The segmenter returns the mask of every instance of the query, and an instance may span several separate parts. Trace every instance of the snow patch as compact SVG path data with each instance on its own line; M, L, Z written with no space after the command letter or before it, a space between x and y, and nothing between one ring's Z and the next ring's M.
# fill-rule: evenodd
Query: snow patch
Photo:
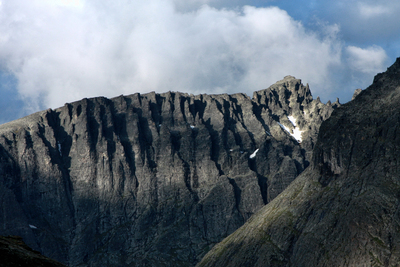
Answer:
M288 116L288 118L291 122L295 128L293 130L291 133L291 134L299 143L302 142L302 132L304 131L300 131L299 128L298 126L297 128L297 122L296 124L297 120L292 116Z
M37 227L33 225L29 224L29 227L32 229L37 229Z
M295 128L297 126L296 123L296 119L292 116L288 116L288 118Z
M254 158L259 150L260 149L256 149L250 156L249 158L251 159Z
M299 143L302 142L302 132L304 131L300 131L297 126L296 128L295 126L295 129L294 129L292 134L291 134Z
M289 121L291 122L295 129L291 130L285 126L278 122L278 123L281 127L283 129L287 132L293 137L295 138L298 143L301 143L302 141L302 132L304 131L300 131L299 127L297 127L296 119L292 116L288 116Z
M194 125L190 125L190 128L193 129L196 127Z

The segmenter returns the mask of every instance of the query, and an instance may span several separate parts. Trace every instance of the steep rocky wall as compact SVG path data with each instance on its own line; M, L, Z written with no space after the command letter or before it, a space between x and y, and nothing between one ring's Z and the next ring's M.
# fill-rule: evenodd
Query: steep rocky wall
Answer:
M330 118L321 125L311 164L287 189L248 220L246 224L213 248L202 260L198 266L398 266L400 261L400 172L398 156L400 152L400 58L385 73L377 74L371 86L357 95L354 100L335 110Z
M55 110L46 110L0 126L0 195L2 212L0 218L0 234L11 234L23 236L28 245L48 256L72 266L192 266L213 246L237 229L253 214L285 189L309 164L319 126L340 103L322 104L318 99L313 101L309 88L293 77L289 76L269 88L255 93L252 100L244 94L224 95L192 95L170 92L162 94L151 93L117 97L112 99L100 98L87 99L69 104Z

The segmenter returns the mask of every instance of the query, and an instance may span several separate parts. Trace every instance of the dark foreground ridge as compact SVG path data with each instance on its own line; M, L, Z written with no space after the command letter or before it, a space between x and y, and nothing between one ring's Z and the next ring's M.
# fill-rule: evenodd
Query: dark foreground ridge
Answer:
M47 110L0 126L0 199L2 213L0 217L0 235L21 235L28 245L46 255L71 266L193 266L217 243L244 224L247 219L286 188L310 163L320 124L339 106L338 102L324 104L312 98L309 88L293 77L289 76L269 88L254 93L253 99L243 94L226 95L192 95L170 92L162 94L151 93L117 97L112 99L101 98L85 99L54 110Z
M335 110L330 118L322 124L311 165L280 195L254 215L246 224L213 248L202 260L198 266L399 266L400 258L400 166L399 162L400 144L400 59L385 72L376 76L372 85L357 96L354 101L348 103Z
M13 236L4 237L0 236L0 267L21 267L25 266L40 267L66 267L66 266L53 260L47 258L43 256L39 253L35 251L30 248L23 242L21 237Z

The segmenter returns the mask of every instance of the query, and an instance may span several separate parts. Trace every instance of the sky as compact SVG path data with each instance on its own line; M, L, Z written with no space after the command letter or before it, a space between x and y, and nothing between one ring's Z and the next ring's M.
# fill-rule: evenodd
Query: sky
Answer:
M0 124L10 121L40 110L59 107L67 103L90 97L103 96L110 98L123 94L175 91L197 94L245 93L251 97L254 91L267 88L287 75L292 75L309 85L315 99L318 95L323 102L339 100L344 103L350 100L355 89L368 87L377 73L385 71L400 54L400 1L378 0L348 0L344 1L310 0L141 0L0 0Z

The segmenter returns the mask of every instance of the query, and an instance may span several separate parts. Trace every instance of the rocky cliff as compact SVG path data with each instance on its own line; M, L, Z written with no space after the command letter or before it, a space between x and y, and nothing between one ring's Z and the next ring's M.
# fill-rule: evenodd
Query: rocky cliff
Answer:
M341 106L321 126L311 165L280 195L254 215L246 224L216 246L206 255L198 266L399 266L400 258L400 173L398 156L400 152L400 59L385 72L376 76L371 86L357 95L353 101Z
M310 163L320 124L339 106L339 102L324 104L312 98L309 88L293 77L289 76L269 88L254 93L252 98L242 94L226 95L192 95L170 92L162 94L151 93L117 97L112 99L101 98L85 99L54 110L47 110L0 126L0 196L1 202L0 235L21 235L28 245L48 256L72 266L192 266L217 243L244 224L247 219L286 188Z

